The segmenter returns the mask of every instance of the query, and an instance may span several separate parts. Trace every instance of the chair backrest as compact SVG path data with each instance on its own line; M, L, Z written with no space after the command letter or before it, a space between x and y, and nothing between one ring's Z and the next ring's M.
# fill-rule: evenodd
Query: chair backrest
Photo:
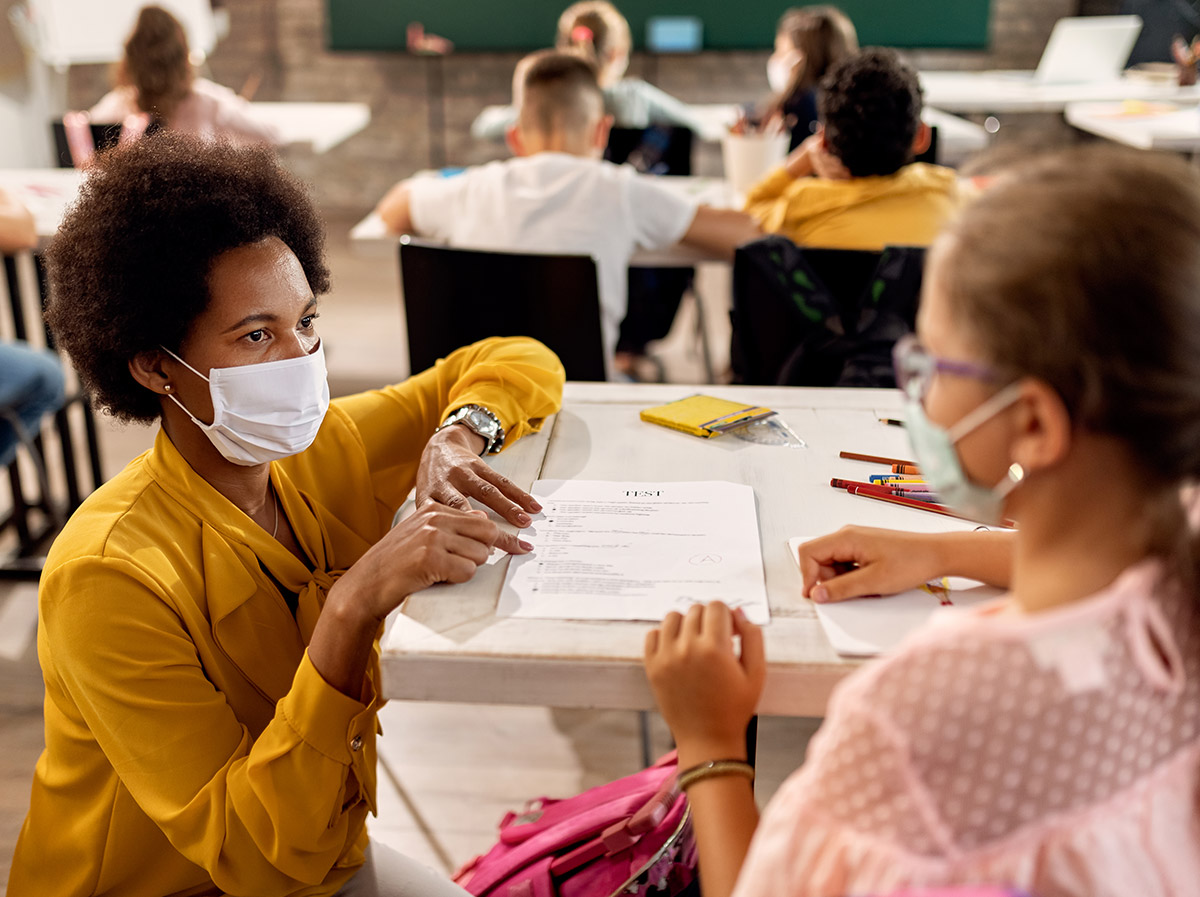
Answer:
M686 176L692 174L692 150L694 139L693 131L685 127L665 125L652 125L646 128L611 128L604 156L605 160L618 164L630 163L640 172L649 174Z
M602 381L606 379L596 264L590 256L503 253L443 247L404 237L399 250L411 369L414 373L425 369L453 350L490 336L528 336L540 340L560 357L569 380Z
M736 250L733 283L733 333L731 351L736 381L751 384L780 385L894 387L890 352L897 339L914 328L925 253L923 247L888 247L881 252L801 248L784 237L773 234Z
M96 153L102 152L118 144L121 140L124 127L124 123L99 123L91 122L89 126L92 145ZM74 155L71 149L70 142L64 121L60 118L51 121L51 126L55 149L55 158L58 168L71 168L76 167ZM162 127L158 119L151 119L143 131L145 135L153 134Z

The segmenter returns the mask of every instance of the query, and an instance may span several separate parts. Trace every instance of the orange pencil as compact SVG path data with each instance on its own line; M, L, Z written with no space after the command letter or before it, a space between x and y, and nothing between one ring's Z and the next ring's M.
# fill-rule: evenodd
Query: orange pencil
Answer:
M896 463L891 465L891 469L893 473L897 474L920 475L920 470L917 464L901 463Z

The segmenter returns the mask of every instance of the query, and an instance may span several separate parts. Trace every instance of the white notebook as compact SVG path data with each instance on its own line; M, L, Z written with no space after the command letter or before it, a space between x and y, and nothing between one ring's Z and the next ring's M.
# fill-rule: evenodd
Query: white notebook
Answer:
M894 595L874 598L863 598L828 604L814 604L818 618L834 650L840 655L850 657L871 657L891 651L908 635L926 623L933 614L943 606L968 607L990 602L1004 593L1000 590L969 579L950 577L931 587L911 590ZM798 547L813 537L794 537L787 542L789 554L798 567Z

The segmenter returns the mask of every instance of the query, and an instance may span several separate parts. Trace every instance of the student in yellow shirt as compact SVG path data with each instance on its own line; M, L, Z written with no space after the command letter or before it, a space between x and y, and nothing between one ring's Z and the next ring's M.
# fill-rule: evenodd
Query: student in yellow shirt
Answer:
M822 80L819 100L820 128L794 151L783 165L750 190L745 208L767 232L784 234L798 244L831 248L879 250L886 245L929 245L956 206L956 175L952 169L911 161L929 147L930 131L921 120L921 91L916 72L890 50L872 48L841 62Z
M100 156L49 252L50 324L97 404L121 419L161 424L154 446L84 501L53 544L39 586L38 652L45 684L45 748L35 771L29 813L17 842L8 889L10 897L241 895L463 895L451 882L367 838L365 817L375 809L377 711L381 705L377 639L385 617L408 594L439 581L465 582L495 546L519 554L532 547L466 504L474 496L516 528L528 526L538 504L479 457L515 442L559 407L564 370L552 353L531 339L492 339L464 348L401 384L330 401L315 297L329 289L320 221L308 196L264 148L241 149L162 133ZM418 511L393 529L392 516L415 486Z

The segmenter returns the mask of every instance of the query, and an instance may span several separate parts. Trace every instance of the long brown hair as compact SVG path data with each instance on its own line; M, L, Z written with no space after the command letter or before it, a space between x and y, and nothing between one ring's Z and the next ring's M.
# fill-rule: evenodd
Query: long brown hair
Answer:
M193 82L193 72L189 59L189 50L184 29L177 19L163 8L156 6L147 6L141 9L135 27L126 42L124 56L119 66L118 82L134 87L138 108L167 123L180 101L187 96Z
M1180 487L1200 481L1200 179L1188 165L1172 157L1102 144L1052 153L1002 171L980 197L971 202L944 237L943 285L957 321L973 336L991 364L1012 376L1034 376L1057 390L1077 427L1122 440L1145 473L1149 496L1161 492L1163 513L1155 550L1179 563L1176 567L1193 592L1200 581L1200 540L1189 532L1178 496Z
M569 6L560 16L557 29L556 49L580 53L594 65L602 78L613 54L629 54L632 46L632 38L628 22L612 3L602 0L582 0Z
M770 106L770 113L778 114L799 95L815 88L827 71L842 60L857 53L859 48L856 31L850 19L833 5L818 5L788 9L782 16L775 32L784 35L803 56L803 63L798 66L785 90L774 98Z

